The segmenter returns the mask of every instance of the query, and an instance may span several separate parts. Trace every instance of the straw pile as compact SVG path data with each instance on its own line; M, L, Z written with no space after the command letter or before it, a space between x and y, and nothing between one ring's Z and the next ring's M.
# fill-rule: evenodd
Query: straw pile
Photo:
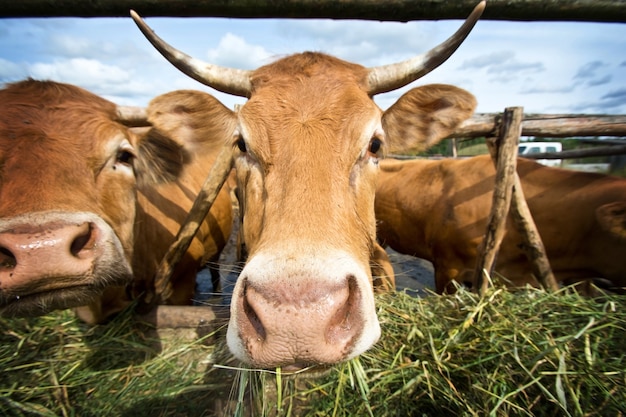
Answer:
M377 299L383 335L376 347L359 358L326 371L323 377L286 376L278 372L254 372L212 366L229 363L219 334L189 342L155 343L145 328L137 325L130 314L123 314L112 323L90 329L78 323L68 311L33 319L1 319L0 362L0 416L202 416L206 415L383 416L555 416L625 416L626 402L626 296L612 295L593 300L565 290L555 295L536 290L512 292L492 288L484 298L464 291L452 296L411 297L401 293L381 296Z

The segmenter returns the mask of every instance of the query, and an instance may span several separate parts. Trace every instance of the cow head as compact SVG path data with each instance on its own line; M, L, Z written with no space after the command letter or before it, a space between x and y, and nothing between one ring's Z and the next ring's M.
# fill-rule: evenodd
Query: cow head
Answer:
M131 279L130 259L132 251L134 213L135 191L135 177L132 165L135 152L126 128L116 122L116 108L114 104L78 88L63 84L27 80L0 91L0 310L7 315L36 315L55 309L90 303L107 286L127 284Z
M399 88L426 74L447 59L467 36L484 8L483 1L454 36L426 54L401 63L370 69L319 53L306 53L290 56L253 71L222 68L196 60L173 48L156 36L135 13L130 13L146 37L169 61L190 76L221 91L250 98L237 113L237 128L223 133L233 146L243 214L243 239L250 255L234 289L227 339L229 347L236 357L255 366L299 368L309 364L333 364L356 356L371 347L380 335L371 282L370 260L376 250L374 206L375 183L378 161L387 151L430 146L448 134L474 111L475 100L469 93L451 86L437 85L413 89L384 113L372 100L373 95Z
M185 91L172 92L155 98L148 108L148 117L154 126L140 129L130 128L121 123L117 105L75 86L51 82L28 80L0 89L0 312L4 315L39 315L55 309L78 307L78 316L90 323L100 322L129 303L125 287L135 280L135 287L149 292L155 268L169 244L166 238L173 239L208 171L207 166L222 146L210 140L217 135L203 128L195 114L209 103L214 112L214 121L219 119L220 109L207 94ZM222 223L230 224L230 200L226 192L227 209L225 218L203 226L200 241L187 252L199 263L204 260L208 249L215 253L213 237ZM178 303L182 300L174 299L163 302ZM233 116L224 108L227 117Z

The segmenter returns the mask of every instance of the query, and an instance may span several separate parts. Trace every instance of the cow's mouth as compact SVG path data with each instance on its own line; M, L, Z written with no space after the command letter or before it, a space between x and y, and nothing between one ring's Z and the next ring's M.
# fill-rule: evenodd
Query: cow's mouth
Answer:
M46 314L54 310L59 310L87 305L94 301L102 293L103 287L100 285L85 284L55 289L43 292L33 293L25 295L9 295L0 293L0 315L7 317L17 317L38 316Z
M294 376L303 377L307 379L312 378L317 378L326 375L333 367L332 365L322 364L318 364L314 365L305 363L296 363L288 365L280 367L282 368L277 368L277 371L286 376Z

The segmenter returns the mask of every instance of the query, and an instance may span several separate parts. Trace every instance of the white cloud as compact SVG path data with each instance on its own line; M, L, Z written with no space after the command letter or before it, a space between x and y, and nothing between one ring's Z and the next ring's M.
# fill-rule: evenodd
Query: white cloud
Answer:
M545 67L543 63L539 61L531 62L526 62L520 61L514 58L503 61L495 63L488 68L487 72L493 74L498 74L500 75L505 74L528 73L530 72L533 73L545 71Z
M49 40L49 51L53 53L59 54L64 56L77 57L91 56L93 48L93 42L87 38L83 37L70 36L65 34L54 34Z
M272 55L261 46L253 45L249 44L242 38L231 33L227 33L220 41L217 47L213 49L208 49L207 56L209 62L221 65L242 69L254 69L261 63L268 63Z
M23 77L24 70L23 66L7 60L0 58L0 82L7 82L16 81Z
M374 22L370 21L318 19L314 20L287 20L280 23L278 27L279 33L292 43L292 47L299 47L298 51L306 50L324 52L354 62L367 66L373 66L395 62L426 51L453 33L455 24L451 22L445 22L441 25L423 21L403 23L395 22Z
M580 67L577 72L574 76L575 79L586 78L591 78L596 76L599 69L607 66L604 62L596 60L596 61L589 62Z
M515 51L509 50L503 50L474 56L463 60L461 64L456 69L464 72L464 73L477 75L482 73L488 76L489 84L529 84L534 85L536 82L531 76L547 71L545 65L542 61L527 61L518 59Z
M71 58L73 59L57 61L52 63L36 63L29 66L29 73L34 77L40 79L47 79L84 85L97 85L102 82L114 84L126 84L130 79L130 74L125 70L115 66L109 65L93 59L77 58Z
M599 86L607 84L611 82L613 78L612 75L605 75L605 76L588 81L587 85L592 87Z
M622 106L626 105L626 88L621 88L621 89L610 92L602 96L601 98L607 106L612 107Z
M626 89L620 88L621 89L614 90L607 93L598 98L581 100L574 104L573 109L577 112L590 113L623 114L626 110Z
M481 55L465 60L460 68L461 69L479 69L492 66L497 65L512 59L515 57L515 53L512 51L501 51L497 52L493 52L488 54Z
M559 94L569 93L575 90L575 86L572 84L565 85L549 84L547 85L543 84L536 84L529 86L523 86L520 91L521 94L548 94L546 93Z

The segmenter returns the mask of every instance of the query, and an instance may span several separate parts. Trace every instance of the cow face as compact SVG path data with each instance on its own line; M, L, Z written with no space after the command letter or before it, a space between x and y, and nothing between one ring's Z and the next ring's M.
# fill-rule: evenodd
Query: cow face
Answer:
M234 138L235 163L243 210L243 239L249 252L249 258L235 286L228 337L229 346L237 356L258 366L288 365L292 367L313 363L334 363L356 356L370 347L379 338L380 330L375 312L370 262L376 249L374 205L378 161L386 151L430 146L449 134L462 121L471 115L476 104L472 95L456 87L441 85L426 86L409 91L384 114L363 90L357 89L351 81L327 83L329 73L340 74L346 63L325 56L305 54L287 58L291 61L315 59L322 62L319 69L314 69L317 64L304 63L308 74L318 73L290 88L290 84L281 83L266 90L255 85L255 93L239 113L239 128ZM319 95L306 102L300 100L307 91Z
M71 85L29 80L0 90L0 311L6 315L36 315L55 309L80 306L77 310L79 317L89 323L101 322L130 303L125 287L133 281L134 295L151 292L156 267L176 234L223 142L223 130L213 131L211 126L234 126L234 117L228 109L213 105L215 100L206 94L190 91L177 91L154 98L147 110L152 128L130 129L119 123L116 105ZM232 219L229 193L225 190L218 198L211 213L202 225L173 278L173 295L163 302L174 304L190 303L195 285L195 274L202 263L218 255L229 236ZM213 124L207 127L198 115L209 116Z
M386 151L433 145L473 112L476 100L468 93L450 86L433 86L410 91L384 114L373 102L372 95L398 88L427 73L451 54L469 31L482 10L483 3L456 35L441 48L442 55L425 54L425 59L410 60L396 65L370 69L318 53L297 54L250 72L228 69L217 70L214 65L201 63L164 43L134 14L135 20L144 34L167 59L189 75L217 89L250 98L238 112L238 127L226 137L232 141L243 215L242 234L249 256L234 289L227 339L232 353L242 361L261 367L301 368L310 364L332 364L352 358L370 348L381 334L375 310L370 262L378 248L375 242L374 194L378 160ZM408 122L413 126L395 126Z
M134 157L133 138L124 127L115 122L115 105L73 86L28 80L0 90L0 309L4 314L30 315L87 303L108 286L127 284L131 278L129 262L132 252L134 210L128 210L135 202L135 177L132 166Z

